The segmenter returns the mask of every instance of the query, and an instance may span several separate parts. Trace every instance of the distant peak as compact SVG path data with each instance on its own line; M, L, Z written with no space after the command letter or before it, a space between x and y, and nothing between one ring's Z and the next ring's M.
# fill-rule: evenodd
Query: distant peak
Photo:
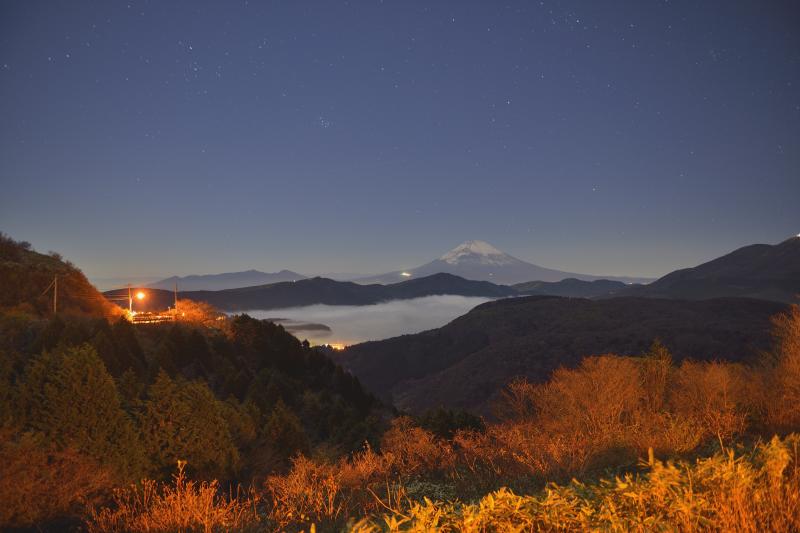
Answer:
M499 250L490 244L484 241L474 240L470 240L461 244L443 256L442 259L445 259L450 256L455 255L462 255L466 253L481 255L503 255L503 252Z
M461 244L444 255L439 259L451 264L456 264L463 258L476 257L480 258L481 262L497 264L505 263L514 259L485 241L471 240Z

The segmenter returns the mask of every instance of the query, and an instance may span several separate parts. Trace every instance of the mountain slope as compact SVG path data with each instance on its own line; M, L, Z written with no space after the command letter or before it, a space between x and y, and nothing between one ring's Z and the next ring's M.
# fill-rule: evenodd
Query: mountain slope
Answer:
M719 297L746 297L787 302L797 302L800 294L800 235L775 245L757 244L743 247L723 256L693 268L677 270L648 285L629 289L627 295L663 298L700 299Z
M567 278L557 282L534 281L512 285L521 295L549 295L584 298L607 297L623 294L631 286L622 282L604 279L591 281L586 281L573 278Z
M385 301L411 299L425 296L449 294L453 295L489 297L496 298L516 295L515 289L482 281L471 281L448 274L438 274L388 285L363 285L351 282L341 282L323 278L312 278L298 281L215 291L179 291L179 297L197 301L205 301L222 310L231 311L254 310L264 310L320 304L335 305L368 305ZM142 310L164 309L172 304L174 296L170 291L152 289L145 300L134 304ZM127 295L127 289L105 292L109 296Z
M571 273L542 267L519 259L503 252L483 241L467 241L435 260L421 266L404 271L398 271L372 277L355 280L361 283L391 283L410 278L422 277L438 273L448 273L468 279L490 281L494 283L508 285L536 280L555 282L571 277L589 281L600 279L618 280L628 282L647 281L642 278L614 277Z
M306 279L303 275L285 269L275 273L268 273L254 270L247 271L204 275L174 276L149 284L148 287L153 288L171 290L177 285L179 290L219 290L299 280Z
M547 296L501 299L481 305L443 327L435 330L352 346L338 356L338 361L351 371L371 390L381 394L401 408L417 411L440 406L486 411L488 402L513 376L525 376L534 381L543 381L559 366L573 366L587 355L608 353L633 354L643 353L656 338L661 339L677 358L742 360L755 355L759 349L766 349L770 341L770 317L785 309L783 304L747 299L717 299L698 302L641 298L621 298L593 300Z
M16 307L47 317L53 313L53 282L57 276L57 312L62 313L76 313L110 317L119 315L119 309L107 301L88 281L83 273L69 262L62 259L60 255L52 252L48 255L33 251L28 243L15 241L0 232L0 309Z

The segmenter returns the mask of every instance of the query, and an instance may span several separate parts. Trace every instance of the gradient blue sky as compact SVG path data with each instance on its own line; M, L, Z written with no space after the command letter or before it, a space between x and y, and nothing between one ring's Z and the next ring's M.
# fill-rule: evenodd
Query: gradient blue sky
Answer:
M59 250L93 278L290 268L303 273L385 271L422 264L467 239L484 239L515 256L544 266L585 273L654 276L704 261L750 242L778 242L800 231L800 9L796 2L598 1L489 2L250 2L3 1L0 5L0 229L43 250Z

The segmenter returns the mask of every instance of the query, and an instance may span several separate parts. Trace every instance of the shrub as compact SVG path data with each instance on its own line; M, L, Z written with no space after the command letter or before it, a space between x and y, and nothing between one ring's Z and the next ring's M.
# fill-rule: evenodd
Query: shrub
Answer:
M485 423L481 418L466 411L460 410L455 411L442 408L438 409L430 410L416 418L416 423L422 428L433 433L437 437L447 439L452 439L455 433L460 430L485 431Z
M493 407L495 415L501 420L511 420L515 421L524 420L532 420L536 415L536 410L535 401L537 386L525 379L520 377L513 380L501 391L499 399Z
M103 468L94 460L71 449L60 450L46 443L43 438L29 433L15 434L10 429L0 429L0 504L0 528L27 527L44 524L57 519L74 518L83 514L86 506L92 504L111 490L113 477L108 470Z
M209 533L215 531L256 531L259 520L257 509L258 499L254 492L244 492L240 489L226 496L221 494L217 481L199 483L186 479L183 462L179 462L172 484L158 483L152 480L144 480L140 485L114 491L113 506L92 510L86 521L88 532L141 532L203 531Z
M644 396L636 363L630 358L608 355L585 358L576 370L558 369L548 383L536 389L533 400L539 421L549 429L562 433L572 432L589 436L596 440L613 440L630 423Z
M794 304L788 312L777 316L773 319L775 343L775 349L767 368L767 382L768 392L765 397L767 416L771 425L781 430L796 428L800 425L800 307Z
M343 458L339 464L342 484L349 489L359 489L364 490L368 487L378 484L382 485L388 483L391 475L391 459L385 455L376 453L366 442L364 449L353 454L351 458Z
M398 417L392 421L390 429L385 433L381 442L381 451L390 458L391 463L398 476L412 476L424 473L443 472L447 470L452 466L454 458L451 447L446 442L436 438L432 433L414 425L413 420L408 417Z
M673 389L670 394L670 403L677 416L696 422L704 437L716 437L720 439L728 439L744 431L748 412L753 403L748 398L744 375L745 370L742 366L730 363L685 361L676 373Z
M290 525L300 526L323 523L329 526L337 522L343 515L345 508L344 496L341 491L340 475L337 469L330 465L315 463L303 456L298 456L292 460L292 467L286 476L270 476L266 483L266 491L271 500L270 517L279 528L283 529Z

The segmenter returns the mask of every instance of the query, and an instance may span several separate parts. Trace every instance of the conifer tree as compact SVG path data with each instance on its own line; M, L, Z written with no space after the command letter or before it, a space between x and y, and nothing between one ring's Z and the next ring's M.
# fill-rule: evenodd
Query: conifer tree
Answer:
M88 343L77 347L61 348L49 352L45 352L33 359L26 369L20 399L25 427L42 434L60 448L69 448L85 454L127 476L136 474L141 468L141 449L132 422L121 407L119 395L114 381L93 348Z
M279 399L272 411L264 427L263 434L264 441L283 459L287 459L299 453L307 452L309 448L309 440L298 417Z
M219 401L204 382L188 382L172 379L162 370L148 392L141 423L146 452L153 467L162 474L172 472L178 460L187 461L189 468L202 477L227 477L233 472L239 458Z

